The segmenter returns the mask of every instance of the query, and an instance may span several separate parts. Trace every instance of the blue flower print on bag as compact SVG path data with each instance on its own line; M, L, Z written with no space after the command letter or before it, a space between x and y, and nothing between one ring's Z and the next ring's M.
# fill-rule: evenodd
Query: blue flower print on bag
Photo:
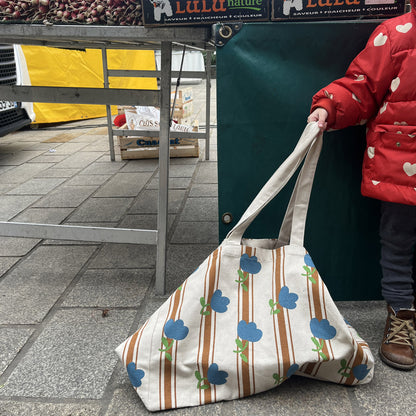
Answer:
M289 309L295 309L297 305L296 306L296 302L298 299L298 295L295 293L291 293L289 292L289 288L287 286L283 286L279 294L279 302L282 307Z
M274 385L275 384L281 385L280 384L284 381L288 379L293 375L294 375L297 370L299 369L299 365L295 363L291 365L287 371L286 376L287 377L281 377L279 374L275 373L273 374L273 378L275 381Z
M256 274L260 272L261 268L261 264L258 260L256 256L249 257L247 253L244 253L240 259L240 269L236 272L238 272L239 279L234 281L239 283L244 291L248 291L247 285L245 283L249 277L250 274Z
M255 274L259 273L261 269L261 265L256 256L248 257L250 256L246 253L245 253L241 256L240 261L240 269L251 274Z
M304 260L305 266L303 266L303 268L306 273L302 274L302 276L304 276L308 278L312 283L316 283L316 281L313 275L315 273L316 269L311 257L308 253L304 256Z
M304 261L306 265L312 268L316 268L311 257L309 253L307 253L304 257Z
M209 383L216 385L221 385L226 383L227 381L228 373L224 371L219 371L218 366L217 364L213 363L208 369L207 376Z
M201 373L198 371L195 372L195 376L198 381L197 388L201 390L209 389L210 384L217 385L221 385L227 382L228 373L224 371L220 371L217 364L213 362L208 369L207 373L207 377L202 377ZM209 384L204 383L208 382Z
M296 306L296 302L298 299L298 295L295 293L290 293L289 289L287 286L283 286L280 291L279 294L278 298L278 302L274 302L273 299L269 299L269 305L271 309L270 314L276 314L280 313L280 309L276 306L280 304L283 307L287 309L295 309L297 305Z
M200 303L202 307L199 313L204 316L210 315L210 311L205 309L210 306L212 310L218 313L222 313L226 312L228 308L227 308L230 301L228 297L222 296L222 291L218 289L213 294L211 297L210 303L206 303L204 296L200 298Z
M286 375L286 378L289 378L294 375L299 368L299 365L295 363L294 362L289 368Z
M213 294L211 298L211 307L214 311L218 313L222 313L226 312L228 308L227 307L230 302L229 298L224 296L222 296L222 291L218 289Z
M366 378L370 371L366 364L361 364L354 367L353 366L352 372L355 378L360 381Z
M237 349L232 351L237 354L241 357L243 361L248 362L247 356L243 353L248 348L249 342L258 342L262 338L263 332L259 329L257 327L256 323L252 322L248 323L242 319L237 326L238 339L237 337L235 341ZM244 344L243 341L247 341Z
M186 338L189 332L189 328L185 326L183 320L179 319L175 322L173 319L169 319L166 323L164 327L164 332L166 336L165 338L163 335L161 340L164 347L159 349L160 352L164 352L166 357L170 361L172 361L172 355L168 352L172 347L175 340L177 341L182 340ZM169 339L173 340L169 343Z
M132 384L135 388L137 388L141 386L143 377L145 376L145 372L144 371L140 369L136 369L136 365L134 362L130 362L127 366L127 370L129 378Z
M351 376L352 375L359 381L363 380L367 376L370 371L366 364L362 364L355 366L352 368L347 365L347 361L344 359L342 360L341 361L341 367L338 371L338 373L342 376L347 378Z
M257 328L257 327L256 323L252 322L248 323L246 321L242 320L238 323L237 329L238 335L241 339L246 340L251 342L255 342L259 341L262 337L263 334L261 330Z
M319 321L316 317L310 320L310 327L311 331L314 336L310 338L314 344L316 348L311 351L318 352L322 359L327 360L328 359L322 350L324 345L324 340L330 340L336 336L336 329L331 325L327 319L323 319Z
M335 337L336 333L336 329L332 326L330 324L328 320L327 319L323 319L319 321L317 318L313 318L310 322L310 327L311 331L315 337L327 340L329 340Z
M169 319L166 323L164 327L164 332L167 337L176 340L183 340L188 335L189 329L189 328L185 326L183 320L180 319L176 321L172 320L174 319Z

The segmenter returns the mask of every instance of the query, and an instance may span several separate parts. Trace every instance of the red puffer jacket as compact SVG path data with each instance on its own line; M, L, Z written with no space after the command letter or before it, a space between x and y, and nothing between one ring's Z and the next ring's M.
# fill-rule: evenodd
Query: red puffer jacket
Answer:
M345 76L324 88L313 97L312 110L323 106L328 112L328 128L341 129L348 126L367 123L367 147L364 157L361 191L363 195L382 200L416 206L416 0L412 0L412 12L383 22L372 34L365 48L354 60L349 67Z

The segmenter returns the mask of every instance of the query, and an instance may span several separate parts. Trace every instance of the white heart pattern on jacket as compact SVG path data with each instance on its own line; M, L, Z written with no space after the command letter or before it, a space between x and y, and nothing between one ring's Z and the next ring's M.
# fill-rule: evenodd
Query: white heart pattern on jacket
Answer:
M403 166L403 169L404 171L409 177L415 175L416 173L416 164L412 164L409 162L405 162Z
M367 148L367 152L368 156L370 159L374 158L375 154L375 148L371 146Z
M400 25L396 26L396 30L401 33L407 33L412 27L412 23L409 22L403 25Z
M387 39L387 35L383 35L383 34L381 31L374 39L374 46L382 46L386 43Z
M391 85L391 91L394 92L396 91L400 83L400 79L401 78L397 77L396 78L392 80Z

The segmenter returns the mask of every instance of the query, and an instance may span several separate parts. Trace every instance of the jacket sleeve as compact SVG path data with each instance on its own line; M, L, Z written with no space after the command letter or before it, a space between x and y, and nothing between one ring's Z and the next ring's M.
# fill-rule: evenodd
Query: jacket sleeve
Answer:
M394 68L391 57L391 44L390 35L387 27L383 22L373 33L370 37L365 48L351 63L344 77L333 82L318 92L313 98L311 112L318 107L324 107L328 112L328 128L341 129L352 125L361 124L373 116L381 105L394 77Z

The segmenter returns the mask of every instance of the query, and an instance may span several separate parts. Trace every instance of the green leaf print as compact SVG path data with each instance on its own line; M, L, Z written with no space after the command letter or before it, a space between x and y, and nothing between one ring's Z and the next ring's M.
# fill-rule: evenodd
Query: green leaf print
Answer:
M205 310L205 311L203 310L211 305L209 303L205 303L205 298L203 297L200 298L200 303L202 307L200 311L200 314L204 316L210 315L210 311L209 310Z

